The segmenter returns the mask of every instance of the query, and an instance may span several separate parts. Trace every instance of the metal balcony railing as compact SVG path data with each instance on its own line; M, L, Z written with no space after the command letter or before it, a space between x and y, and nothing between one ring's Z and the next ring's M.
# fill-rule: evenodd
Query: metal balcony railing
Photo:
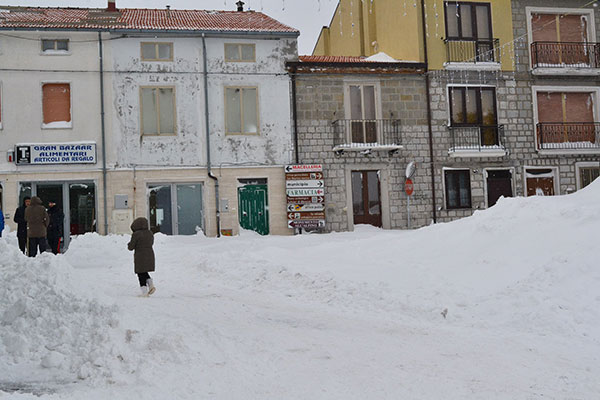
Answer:
M591 149L600 149L600 123L585 123L570 122L566 123L537 123L537 130L538 144L540 150L568 150Z
M332 122L334 133L334 148L365 148L388 147L401 147L401 141L400 120L394 119L367 119L363 120L349 119L340 119Z
M451 63L482 63L480 62L496 63L500 63L499 39L475 39L453 38L446 38L444 41L446 45L447 55L447 61Z
M505 150L504 143L504 125L482 125L480 126L450 126L449 129L451 137L451 152L470 151Z
M531 44L532 68L600 68L600 44L596 43L576 42L535 42Z

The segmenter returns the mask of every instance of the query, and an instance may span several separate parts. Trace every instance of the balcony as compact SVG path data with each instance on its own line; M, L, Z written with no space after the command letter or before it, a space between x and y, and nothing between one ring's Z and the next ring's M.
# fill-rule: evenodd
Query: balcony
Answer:
M452 157L501 157L506 155L507 151L504 145L504 129L503 125L493 125L485 126L452 126L448 127L451 138L451 147L448 154Z
M581 123L572 122L568 123L537 123L537 130L538 148L542 151L546 150L557 151L561 151L566 150L570 152L598 152L600 149L600 123Z
M332 122L334 133L334 145L333 150L338 154L342 154L346 151L359 151L366 155L370 154L374 150L388 151L393 154L403 147L401 141L400 120L394 119L372 119L366 120L340 119Z
M533 73L543 75L567 74L596 75L600 74L600 44L596 43L574 42L535 42L531 44L531 60Z
M445 69L465 69L488 70L500 70L500 64L499 39L466 39L448 38L444 40L446 45L447 57L447 61L445 64Z

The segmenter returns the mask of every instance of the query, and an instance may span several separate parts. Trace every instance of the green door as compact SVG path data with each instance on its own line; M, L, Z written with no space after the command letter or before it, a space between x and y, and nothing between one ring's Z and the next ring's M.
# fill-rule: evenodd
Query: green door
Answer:
M269 235L269 221L268 204L267 185L247 185L242 187L238 188L239 212L239 220L241 228L255 231L262 235Z

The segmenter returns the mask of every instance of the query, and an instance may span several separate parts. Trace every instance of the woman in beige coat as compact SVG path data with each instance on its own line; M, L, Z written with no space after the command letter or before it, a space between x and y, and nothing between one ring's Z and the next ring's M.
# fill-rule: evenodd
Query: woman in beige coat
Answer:
M155 271L155 255L152 247L154 240L153 234L149 229L149 224L147 218L141 217L134 220L131 226L133 233L130 241L128 244L128 249L134 252L134 270L138 277L141 289L142 296L149 296L156 291L149 273Z

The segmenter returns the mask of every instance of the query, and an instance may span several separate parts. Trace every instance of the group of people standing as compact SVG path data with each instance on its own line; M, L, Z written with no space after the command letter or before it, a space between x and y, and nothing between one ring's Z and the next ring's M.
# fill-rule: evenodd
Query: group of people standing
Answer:
M35 257L39 251L41 254L49 248L56 255L61 251L62 240L64 231L63 229L64 213L53 200L48 201L48 210L43 205L42 200L38 197L25 197L21 206L15 211L14 220L17 224L17 237L21 251L31 257Z

